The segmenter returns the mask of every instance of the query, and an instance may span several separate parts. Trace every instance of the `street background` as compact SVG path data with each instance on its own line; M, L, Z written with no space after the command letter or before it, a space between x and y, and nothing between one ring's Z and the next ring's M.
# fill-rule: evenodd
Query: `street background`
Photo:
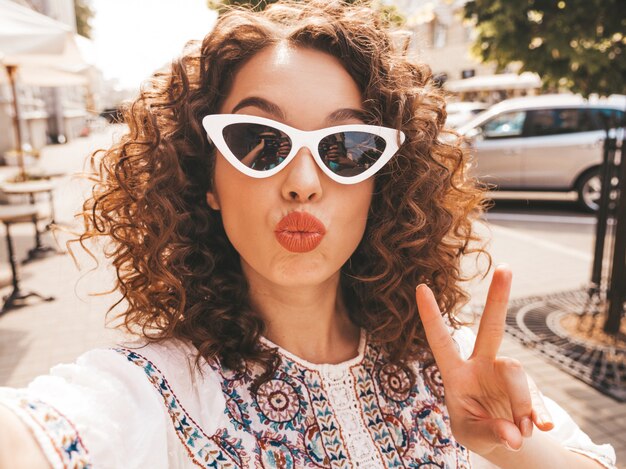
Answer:
M365 0L393 27L393 47L413 61L429 64L435 84L447 94L446 127L459 129L473 148L480 179L498 184L501 189L527 187L555 190L576 188L589 209L596 209L602 183L599 170L606 129L623 126L626 103L626 3L622 0L560 0L555 2L483 0ZM189 42L209 35L218 17L235 4L245 4L259 11L277 0L123 0L0 0L0 155L0 184L17 175L28 185L30 169L60 176L53 178L55 219L61 229L43 234L44 243L62 250L83 224L75 216L92 187L89 181L76 175L86 169L85 161L95 149L109 147L126 129L119 124L124 106L135 97L146 79L194 46ZM116 328L115 310L106 318L106 312L118 299L117 294L93 295L111 289L115 275L102 253L105 246L89 242L93 257L74 244L74 257L65 252L20 265L21 289L55 297L54 302L34 302L0 316L0 386L23 386L58 363L70 362L94 347L110 347L125 338ZM596 217L579 211L576 191L559 193L494 193L495 204L476 228L487 242L494 264L508 263L514 274L512 299L546 298L590 285ZM506 336L500 353L520 360L545 394L563 406L594 441L614 445L619 468L626 469L626 403L620 403L560 370L539 353ZM10 227L18 262L34 247L35 230L32 223L17 223ZM481 312L491 275L466 284L472 299L464 313L468 317ZM5 239L0 239L0 296L11 293L11 279ZM466 274L486 265L468 256L462 265ZM497 113L482 123L479 112L488 108ZM0 203L16 202L3 186ZM50 208L44 199L37 205L40 213ZM626 211L610 227L621 227ZM620 257L623 243L611 244ZM509 319L520 317L512 304ZM598 382L609 373L591 375ZM607 369L604 358L595 371ZM573 365L583 365L580 354ZM20 161L28 163L19 174ZM624 280L616 274L615 286Z
M79 250L75 249L80 271L68 254L51 256L20 267L23 290L32 289L46 295L54 295L57 299L50 303L36 302L24 308L12 310L0 318L0 386L24 386L34 377L47 371L55 364L72 361L83 352L95 347L108 347L123 338L122 334L106 326L105 311L114 302L115 296L89 296L90 292L102 291L111 286L112 273L96 246L92 246L102 267L94 271L95 262ZM578 288L587 283L590 273L594 232L593 217L579 212L572 202L530 202L498 200L478 230L489 240L488 249L495 263L508 263L514 274L512 298L542 295ZM502 354L520 359L544 393L564 407L595 442L612 444L617 452L619 468L626 469L626 404L618 403L558 369L533 350L525 348L510 338L506 338L501 350ZM68 228L80 229L79 221L74 217L90 187L89 182L72 174L85 170L84 161L94 149L106 147L125 130L123 126L111 125L99 132L63 145L46 146L41 153L40 166L49 172L63 172L67 175L56 179L55 208L58 223ZM22 259L33 245L33 227L26 222L13 227L12 231L17 248L17 258ZM484 301L490 277L468 285L472 298L472 309L476 310ZM10 277L3 240L0 255L3 284L7 285ZM57 237L61 245L72 236L59 231ZM0 177L8 177L16 168L4 169ZM55 243L49 232L44 238L47 244ZM11 291L6 285L0 292L4 296ZM468 258L466 269L474 268L472 260Z

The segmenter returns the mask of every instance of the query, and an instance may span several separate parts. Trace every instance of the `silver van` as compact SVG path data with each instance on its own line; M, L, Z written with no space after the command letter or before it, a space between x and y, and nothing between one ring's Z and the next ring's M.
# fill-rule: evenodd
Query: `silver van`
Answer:
M510 99L498 103L457 129L470 146L474 157L473 171L482 181L496 185L500 190L577 191L580 205L590 211L597 211L601 187L599 169L602 162L602 150L606 127L623 126L626 103L626 96L615 95L605 99L586 100L579 96L558 94Z

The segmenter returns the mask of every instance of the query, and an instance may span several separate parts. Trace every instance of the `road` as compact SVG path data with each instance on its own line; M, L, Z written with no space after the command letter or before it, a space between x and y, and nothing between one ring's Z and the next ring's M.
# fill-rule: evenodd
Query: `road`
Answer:
M490 209L485 218L488 223L495 226L516 231L520 239L527 237L535 243L540 242L546 245L550 245L559 251L566 251L572 255L587 259L592 259L595 238L596 220L595 215L581 211L574 202L566 201L545 201L521 199L517 200L506 200L500 199L494 201L495 206ZM515 196L524 195L516 192Z

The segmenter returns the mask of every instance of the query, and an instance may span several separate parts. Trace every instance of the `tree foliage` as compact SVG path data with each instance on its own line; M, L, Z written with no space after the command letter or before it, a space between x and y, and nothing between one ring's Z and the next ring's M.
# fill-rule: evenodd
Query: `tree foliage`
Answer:
M545 86L551 88L565 88L587 96L592 93L603 95L615 93L626 94L626 0L471 0L465 6L465 18L474 21L477 29L477 36L472 51L484 62L495 62L499 71L512 62L521 62L521 71L536 72L541 76Z
M348 4L365 4L374 7L382 13L383 17L387 23L396 26L401 26L405 23L405 18L395 5L386 4L376 0L341 0ZM241 6L253 9L255 11L261 11L269 5L276 2L278 0L207 0L207 4L209 8L217 11L221 14L228 10L234 6Z
M92 30L90 22L93 17L95 13L92 7L90 0L74 0L74 4L76 20L77 30L78 34L87 37L91 37Z

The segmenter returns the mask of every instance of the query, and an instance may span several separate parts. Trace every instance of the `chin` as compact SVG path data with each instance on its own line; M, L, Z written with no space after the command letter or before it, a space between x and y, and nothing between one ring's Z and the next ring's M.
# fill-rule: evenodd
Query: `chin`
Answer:
M325 282L334 275L334 272L320 272L319 270L312 272L313 271L292 270L294 271L281 272L272 277L275 283L287 287L304 287L318 285Z
M302 258L290 262L284 263L275 271L271 277L272 281L280 285L287 287L301 287L318 285L327 281L332 277L337 274L342 264L338 264L336 269L331 266L327 261L319 259L309 260Z

